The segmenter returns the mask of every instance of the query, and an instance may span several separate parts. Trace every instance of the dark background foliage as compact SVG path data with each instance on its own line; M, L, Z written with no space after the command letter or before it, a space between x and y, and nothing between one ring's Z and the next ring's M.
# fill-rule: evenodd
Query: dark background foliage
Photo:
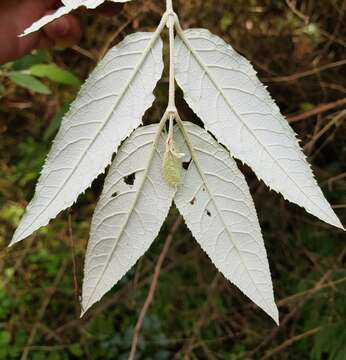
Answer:
M77 93L78 88L40 79L51 89L51 95L41 95L23 88L1 76L0 125L0 359L127 359L135 326L152 280L155 265L168 235L178 216L174 208L151 249L113 290L109 293L80 320L79 296L83 271L83 261L91 216L101 189L102 175L71 209L60 214L50 225L11 249L6 248L28 201L32 196L36 180L64 112ZM322 223L273 192L255 178L250 169L242 167L247 177L256 205L267 249L281 321L280 328L219 274L183 224L178 227L163 264L152 305L148 309L140 335L136 356L140 359L314 359L346 360L346 256L345 235L340 231ZM345 225L346 223L346 108L346 35L345 0L175 0L175 6L184 27L205 27L222 37L241 53L250 59L300 138L322 189ZM85 29L82 43L72 49L36 53L7 66L20 71L35 63L53 63L85 79L107 48L133 31L154 30L164 7L164 0L137 0L126 5L122 13L112 18L82 16ZM145 117L146 122L157 122L166 104L167 78L166 74L156 90L157 100ZM185 120L197 120L178 93L179 110Z

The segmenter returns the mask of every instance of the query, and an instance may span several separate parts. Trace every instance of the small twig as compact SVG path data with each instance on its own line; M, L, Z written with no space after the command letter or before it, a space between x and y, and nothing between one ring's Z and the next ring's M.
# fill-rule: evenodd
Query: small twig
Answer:
M190 359L194 346L195 341L203 327L205 323L208 318L210 310L210 303L211 299L214 295L213 291L216 287L222 275L218 272L214 278L210 286L210 291L208 295L207 300L204 307L203 312L199 319L196 323L192 331L192 336L188 338L186 342L178 353L176 353L174 359L180 358L180 354L184 355L183 356L184 360Z
M346 98L343 98L336 101L328 103L321 104L313 109L302 113L300 114L288 116L287 118L290 123L298 122L299 121L304 120L311 117L328 111L346 105Z
M338 175L332 177L326 180L324 183L327 183L330 190L332 189L332 186L334 182L336 182L344 180L345 177L346 179L346 172L342 173Z
M45 299L42 304L38 312L36 321L32 328L25 347L20 360L25 360L27 359L38 328L41 321L49 304L52 297L56 290L58 285L60 282L67 267L68 262L65 260L62 264L59 271L56 276L54 281L51 287L47 289L44 299Z
M346 282L346 277L343 277L339 279L332 282L329 282L318 287L314 287L310 289L303 291L300 292L278 301L277 303L278 307L287 305L287 303L291 302L297 299L298 298L303 297L308 295L312 295L322 290L330 287L334 287L339 284Z
M30 351L39 351L46 352L61 351L69 349L73 343L72 344L60 345L44 346L46 345L40 346L32 346L30 347Z
M32 236L29 240L25 246L24 250L15 262L14 269L14 275L20 269L25 258L31 248L33 243L35 239L35 236ZM5 279L2 285L3 288L6 288L12 278L9 277ZM10 252L8 251L10 250L6 249L6 253Z
M295 81L308 76L314 75L326 70L337 67L341 66L346 65L346 59L334 62L333 62L317 68L298 73L286 76L273 77L267 78L263 78L262 80L266 82L286 82Z
M314 136L311 141L304 146L304 149L308 149L309 151L310 152L315 143L332 127L337 125L339 121L343 121L345 119L346 115L346 110L342 111L337 115L327 124L315 135Z
M41 322L39 324L38 322L38 327L42 332L42 333L44 336L49 335L50 338L53 339L60 344L63 344L63 339L52 329L45 324ZM32 349L32 346L29 348Z
M73 235L72 224L72 218L70 213L68 216L68 228L69 236L71 244L72 255L73 275L74 286L75 298L76 304L78 309L79 303L79 292L77 276L77 270L75 256L75 248Z
M291 0L286 0L286 3L290 10L299 18L304 22L306 26L309 22L309 17L298 10Z
M332 208L335 209L345 209L346 208L346 204L342 204L340 205L332 205Z
M311 329L301 334L291 337L293 338L288 339L278 346L271 350L267 352L265 356L261 358L261 360L265 360L269 359L286 348L292 345L292 344L305 338L311 336L315 334L321 330L321 327L318 327Z
M161 252L158 258L151 283L145 302L142 308L138 319L135 328L131 346L131 351L128 360L134 360L137 348L138 341L143 323L144 319L149 308L153 300L159 277L162 265L168 252L170 246L174 235L178 229L182 221L182 217L180 215L173 225L168 236L167 237Z
M322 35L328 39L331 43L335 43L343 47L346 47L346 42L341 39L337 38L332 34L331 34L326 31L322 29L319 30L321 34ZM319 57L320 58L321 58L320 54Z
M140 13L138 12L136 12L133 16L128 19L124 24L120 26L116 32L112 33L110 37L107 39L106 40L104 45L99 52L98 56L97 57L99 62L102 58L103 58L109 49L114 40L128 27L128 25L136 19Z
M76 52L90 59L95 62L97 61L96 57L89 51L77 45L72 46L72 48L75 52Z
M340 12L338 17L338 21L337 21L332 34L330 34L324 30L323 35L328 38L328 41L320 52L318 56L320 58L322 58L327 54L330 47L333 43L338 43L340 44L336 37L339 33L341 27L344 22L344 17L346 5L345 1L342 2L342 3ZM346 44L341 41L342 46L346 46L344 45Z
M263 340L257 347L248 353L248 355L250 358L255 354L262 348L268 344L276 337L279 332L289 320L293 318L296 313L298 312L308 299L310 299L315 293L315 292L320 290L325 284L330 283L329 281L332 275L334 270L338 264L342 263L343 260L346 255L346 246L338 257L337 261L332 268L327 271L315 285L313 289L309 289L305 297L299 302L295 306L284 318L280 323L280 327L275 328L270 335Z
M126 285L112 296L100 303L83 318L84 321L90 321L95 318L101 313L102 313L119 302L119 298L125 301L129 298L133 289L133 283L129 283ZM196 249L181 256L175 262L167 264L166 266L161 268L161 274L164 272L168 272L180 266L180 264L184 263L195 256L197 252L197 247ZM82 320L78 319L74 319L55 329L55 332L59 334L65 333L67 329L71 329L80 326ZM140 289L145 286L150 285L152 276L147 276L144 278L139 280L137 284L137 289ZM175 244L176 246L179 242L178 238Z

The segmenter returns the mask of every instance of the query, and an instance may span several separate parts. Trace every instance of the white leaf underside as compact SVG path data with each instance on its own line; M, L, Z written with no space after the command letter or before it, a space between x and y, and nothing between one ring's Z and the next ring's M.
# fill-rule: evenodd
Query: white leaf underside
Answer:
M105 0L64 0L61 2L65 5L58 9L52 14L46 15L37 21L33 23L30 27L25 30L21 36L25 36L31 33L35 32L39 30L49 23L61 17L62 16L67 14L81 6L85 6L86 8L93 9L105 2ZM123 3L131 0L108 0L110 1Z
M187 154L192 154L192 160L187 171L184 176L183 184L176 193L174 201L193 235L216 266L226 278L236 285L240 290L259 306L278 323L278 311L274 301L272 282L266 253L256 212L245 178L238 169L236 164L227 151L219 144L203 129L190 123L183 123L190 140L191 147L188 148L180 130L176 130L175 139L180 150Z
M136 33L125 38L123 42L111 49L97 67L83 86L78 97L65 117L48 156L36 189L35 195L28 207L26 213L14 235L11 245L23 239L39 228L45 225L61 211L72 205L78 197L105 168L111 161L112 154L116 151L120 143L136 128L141 124L143 114L151 105L154 99L153 91L163 72L162 41L156 33Z
M322 220L339 228L343 228L340 222L318 186L308 163L297 142L295 133L282 115L266 89L257 78L255 70L247 60L236 52L220 38L203 29L184 30L184 40L177 36L176 41L176 76L179 86L183 89L187 103L192 108L205 124L206 129L214 134L218 140L230 150L232 155L246 163L252 168L258 177L274 190L281 193L286 199L303 207L309 212Z
M147 250L157 235L169 211L175 191L164 182L162 174L162 161L165 149L165 140L162 134L157 137L159 125L153 125L136 129L120 149L110 169L105 181L104 189L94 214L92 222L91 231L85 262L82 302L82 315L93 304L99 300L112 286L116 284ZM158 140L155 146L156 136Z

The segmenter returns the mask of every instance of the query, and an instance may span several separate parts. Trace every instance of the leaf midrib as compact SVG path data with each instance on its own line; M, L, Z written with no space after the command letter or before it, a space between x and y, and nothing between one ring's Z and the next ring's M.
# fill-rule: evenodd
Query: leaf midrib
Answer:
M146 47L140 60L134 69L134 71L116 101L110 113L107 117L105 121L98 131L93 139L84 151L78 161L76 165L69 175L64 181L60 189L56 192L54 196L48 203L22 231L18 238L20 238L35 222L47 208L48 208L61 192L66 184L77 170L81 162L85 157L87 155L88 151L98 138L109 121L112 115L122 100L131 84L134 80L139 72L141 67L158 38L160 34L158 33L153 33L152 37Z
M331 219L329 214L317 204L309 197L305 193L300 187L299 185L281 165L271 154L266 147L262 143L254 134L253 132L242 119L237 112L233 107L229 101L222 88L218 84L209 70L200 57L189 42L187 38L183 33L184 36L179 35L180 38L185 45L189 51L194 57L203 70L209 78L217 90L219 91L231 110L235 115L241 123L249 132L255 140L264 150L283 172L296 186L299 191L307 200L313 204L333 223L336 222L332 219Z
M222 224L235 248L242 263L252 282L256 288L261 297L265 304L267 304L267 302L261 291L258 288L254 280L243 259L241 252L238 248L237 243L234 239L232 234L229 229L225 221L223 216L218 207L217 201L215 199L212 192L209 187L209 184L204 174L204 172L200 166L198 160L198 158L195 153L193 144L190 140L188 135L190 131L184 128L180 128L186 143L188 147L193 161L196 166L197 170L200 175L212 202L214 203L218 215L221 220ZM193 132L192 135L196 136Z
M120 238L122 237L125 230L133 212L135 209L139 199L142 194L143 187L145 186L149 172L151 169L151 167L159 140L161 135L162 129L164 124L160 125L157 125L157 131L155 137L152 142L152 147L142 179L142 181L136 192L135 198L122 227L119 234L115 240L115 243L109 256L108 257L100 275L99 275L94 288L88 298L87 302L83 311L86 311L90 307L92 303L92 299L101 280L112 259L115 252L119 243Z

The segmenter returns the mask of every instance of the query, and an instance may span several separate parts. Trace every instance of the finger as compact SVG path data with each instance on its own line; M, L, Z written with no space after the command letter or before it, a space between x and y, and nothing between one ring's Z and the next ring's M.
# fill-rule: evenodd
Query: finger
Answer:
M43 31L44 35L55 44L66 47L71 46L79 42L82 34L80 24L78 20L75 16L71 15L66 15L43 27Z
M58 7L62 6L62 4L61 0L47 0L44 2L44 6L45 6L47 10L54 9L58 8Z
M27 54L32 50L38 48L46 48L54 45L54 42L47 37L44 32L39 31L31 34L25 37L17 37L34 22L41 18L48 10L53 10L61 6L62 4L60 0L23 0L19 1L7 0L0 0L0 64L7 62Z

